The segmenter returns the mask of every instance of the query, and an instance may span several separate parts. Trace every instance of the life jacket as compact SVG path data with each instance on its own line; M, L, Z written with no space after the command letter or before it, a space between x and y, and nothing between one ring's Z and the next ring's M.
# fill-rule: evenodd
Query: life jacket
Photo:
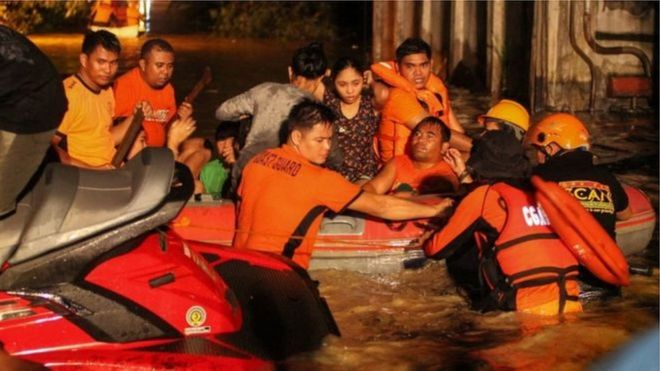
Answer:
M567 311L582 311L578 301L579 289L576 281L578 273L578 261L553 231L543 209L537 203L532 193L525 192L504 183L497 183L490 188L498 193L507 211L507 218L499 236L491 246L480 246L480 277L489 290L489 304L497 309L527 311L534 312L533 308L543 308L539 314L549 314L547 303L556 303L553 310L563 314L567 306L567 301L571 302Z
M395 179L390 191L396 191L399 186L407 185L415 191L421 193L449 193L457 191L459 184L457 177L449 165L444 161L440 161L430 168L424 169L417 169L409 156L405 155L399 155L394 158L396 173Z
M372 72L380 79L387 84L395 88L398 88L415 96L421 105L432 115L441 119L444 123L448 124L450 111L448 91L442 80L435 75L431 73L425 89L419 90L415 88L412 84L399 74L396 63L392 61L390 62L382 62L371 65ZM386 161L394 156L406 153L407 140L410 135L411 131L404 123L397 122L383 114L378 134L381 148L381 153L386 153L382 161ZM391 151L392 156L388 156Z

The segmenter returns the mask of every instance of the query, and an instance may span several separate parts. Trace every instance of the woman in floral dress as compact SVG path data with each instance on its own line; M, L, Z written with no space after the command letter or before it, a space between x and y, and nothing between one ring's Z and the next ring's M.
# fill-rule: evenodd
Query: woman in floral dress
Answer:
M351 58L341 58L335 64L332 70L331 81L323 96L324 103L334 110L338 118L334 123L335 127L335 140L333 140L333 160L328 166L339 172L351 182L363 183L372 178L378 170L379 164L374 145L374 140L379 124L379 118L373 102L373 95L364 89L365 81L364 69L358 62Z

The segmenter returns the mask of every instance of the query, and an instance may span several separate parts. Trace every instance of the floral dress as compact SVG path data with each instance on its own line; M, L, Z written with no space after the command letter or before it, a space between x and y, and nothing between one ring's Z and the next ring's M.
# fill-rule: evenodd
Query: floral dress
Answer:
M351 120L347 118L341 113L340 98L330 89L326 89L324 95L324 103L332 109L339 118L334 122L336 142L340 153L341 162L336 170L352 183L364 177L371 178L378 172L379 163L373 146L379 123L379 117L374 107L372 94L363 91L358 112Z

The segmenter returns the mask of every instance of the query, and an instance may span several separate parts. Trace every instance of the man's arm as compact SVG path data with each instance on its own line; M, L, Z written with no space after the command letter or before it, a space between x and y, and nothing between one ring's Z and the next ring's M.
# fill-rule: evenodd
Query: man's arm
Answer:
M447 124L450 129L455 132L462 133L466 132L465 131L455 115L453 109L450 108L448 118L449 116L449 121Z
M246 116L254 115L254 106L253 89L251 89L222 103L217 109L215 113L216 119L222 121L238 121Z
M396 171L395 160L393 159L388 161L384 167L377 173L375 177L370 180L362 187L365 191L377 194L386 194L391 188L396 178Z
M389 87L384 83L378 80L374 80L370 80L370 85L373 92L373 97L374 105L378 111L382 110L386 103L389 96Z
M348 209L354 210L385 219L392 220L401 220L436 217L448 213L453 204L452 200L448 198L436 205L430 205L422 204L388 195L380 195L368 192L364 192L348 206Z
M451 147L465 153L469 153L472 147L472 139L468 135L463 132L460 132L453 130L452 131L449 143Z

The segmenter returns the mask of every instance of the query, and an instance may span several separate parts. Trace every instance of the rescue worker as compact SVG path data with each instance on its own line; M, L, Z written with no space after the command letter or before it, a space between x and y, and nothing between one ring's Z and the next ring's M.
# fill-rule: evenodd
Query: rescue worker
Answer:
M319 103L306 99L293 107L286 121L287 142L278 148L268 149L256 155L246 166L238 190L239 200L237 218L237 229L233 243L233 247L275 252L290 258L304 268L308 267L315 239L324 213L329 209L337 213L348 208L385 219L400 220L435 217L444 214L453 204L449 198L436 205L425 205L387 195L379 195L361 190L359 186L348 181L339 174L322 166L328 157L333 133L332 121L336 118L331 109Z
M556 182L576 198L598 221L612 238L615 239L615 228L616 220L624 220L630 218L632 214L625 191L616 177L603 167L595 166L593 160L593 155L590 151L590 135L584 124L575 116L565 113L556 113L548 116L532 127L526 137L526 145L535 149L536 158L539 164L533 169L533 173L540 176L544 179ZM620 289L601 281L584 269L580 278L590 285L604 289L608 294L616 294Z
M527 179L531 169L521 144L514 136L505 131L489 131L476 140L467 164L479 185L461 201L445 227L434 235L425 246L425 254L432 259L443 259L462 254L473 254L472 266L452 267L448 260L449 271L458 285L467 290L473 308L484 311L493 310L515 310L521 312L547 315L581 311L581 305L578 300L579 287L576 281L578 273L578 262L569 250L551 229L546 215L536 202Z

